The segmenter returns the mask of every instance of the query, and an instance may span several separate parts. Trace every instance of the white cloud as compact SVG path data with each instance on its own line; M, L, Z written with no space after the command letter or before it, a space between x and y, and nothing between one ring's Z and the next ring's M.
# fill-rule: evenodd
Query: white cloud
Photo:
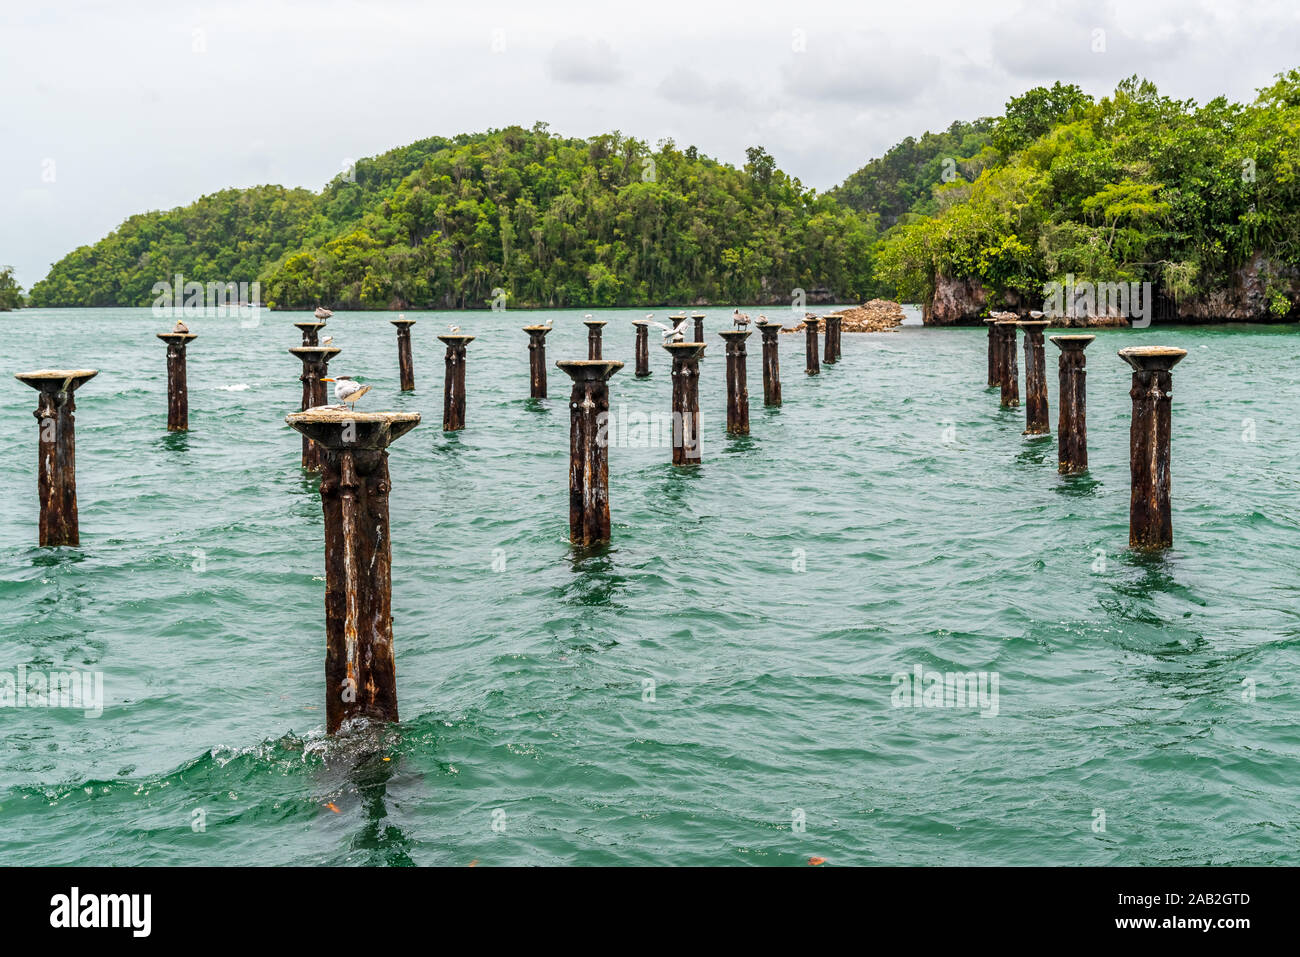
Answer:
M554 45L547 61L548 74L555 82L581 85L606 85L618 82L624 76L624 71L610 42L603 38L570 37L561 40Z

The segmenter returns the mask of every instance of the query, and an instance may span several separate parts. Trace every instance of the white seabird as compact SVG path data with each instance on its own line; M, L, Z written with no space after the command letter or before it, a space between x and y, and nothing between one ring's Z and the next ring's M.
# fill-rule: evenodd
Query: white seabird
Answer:
M347 376L321 378L321 382L335 382L334 393L340 403L340 407L346 405L354 408L356 402L372 388L368 385L363 385Z
M668 326L662 323L655 321L649 323L656 326L663 330L663 339L666 341L670 339L674 342L682 342L685 338L685 329L688 319L684 317L681 322L674 328Z

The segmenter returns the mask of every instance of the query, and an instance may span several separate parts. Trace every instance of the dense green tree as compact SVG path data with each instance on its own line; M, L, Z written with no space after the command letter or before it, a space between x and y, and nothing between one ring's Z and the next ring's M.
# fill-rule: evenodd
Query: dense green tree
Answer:
M23 292L13 275L13 268L9 266L0 267L0 311L9 311L23 306Z
M1036 87L1008 101L1005 114L997 120L992 137L992 146L1004 155L1008 155L1024 147L1058 125L1079 119L1094 101L1075 84L1064 85L1058 81L1051 87Z

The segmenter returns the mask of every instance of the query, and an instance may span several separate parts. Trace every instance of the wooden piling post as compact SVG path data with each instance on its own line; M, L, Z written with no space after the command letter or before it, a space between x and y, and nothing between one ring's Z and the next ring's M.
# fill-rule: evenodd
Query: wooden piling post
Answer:
M842 317L828 314L825 318L824 346L822 363L827 364L835 364L838 360L838 335Z
M983 320L988 326L987 340L987 373L988 377L987 388L999 388L1002 380L1002 341L996 326L998 319L994 316L988 316Z
M302 346L307 347L313 347L318 345L318 331L327 324L323 321L307 321L293 324L302 331Z
M698 399L698 362L707 347L702 343L670 342L663 345L672 357L672 397L673 433L672 464L677 465L698 464L701 458L700 421Z
M463 430L465 426L466 396L465 392L466 372L466 346L476 337L466 334L449 334L437 336L439 340L446 344L443 425L443 432L449 432Z
M607 324L605 320L597 320L591 319L583 321L588 330L588 360L600 360L602 356L602 345L603 327Z
M1065 335L1051 337L1051 341L1062 351L1059 357L1058 469L1059 474L1077 474L1087 470L1088 464L1086 417L1086 361L1084 350L1096 337L1091 335Z
M1024 332L1025 366L1025 393L1026 427L1022 435L1046 435L1050 433L1045 355L1044 330L1048 324L1047 319L1037 320L1021 320L1017 324Z
M779 363L779 334L782 327L779 322L765 322L757 324L762 338L762 373L764 393L764 406L775 407L782 405Z
M300 380L303 384L301 404L301 411L328 404L328 386L321 380L328 376L328 364L331 358L342 350L337 346L302 346L291 347L288 351L298 357L303 365ZM319 471L321 467L320 452L305 434L302 440L301 467L309 471Z
M286 422L321 450L322 477L320 491L324 516L326 643L326 731L332 735L348 719L361 718L389 722L398 721L395 657L392 628L388 445L420 423L419 413L365 412L334 408L316 408L286 416Z
M707 315L700 313L692 314L694 330L694 337L693 341L701 343L705 342L704 335L704 322ZM684 315L679 319L685 319ZM672 324L676 327L676 321Z
M731 329L719 332L725 343L727 394L727 433L735 435L746 435L750 434L746 363L747 348L746 341L751 331Z
M1172 368L1188 354L1183 349L1159 346L1122 348L1117 354L1134 369L1131 386L1132 414L1130 434L1130 461L1131 483L1130 510L1130 547L1143 550L1155 550L1170 547L1173 541L1170 498L1171 486L1170 448L1171 430Z
M76 486L75 451L75 390L98 374L98 370L39 370L33 372L18 374L14 378L39 391L37 408L33 413L38 422L38 451L37 474L40 509L38 540L40 546L79 546L79 525Z
M633 320L633 324L636 330L635 335L635 378L642 378L648 377L652 374L649 365L648 330L649 322L645 320Z
M532 325L523 328L529 337L530 377L530 398L547 398L547 377L545 347L545 338L553 326L547 325Z
M186 348L189 341L197 337L197 333L158 333L157 336L167 344L168 399L168 431L188 431L188 406L186 356Z
M397 335L399 375L400 381L400 390L404 392L415 390L415 381L413 367L411 328L417 321L402 318L389 321L396 327Z
M818 333L821 321L820 317L807 316L804 321L806 334L806 374L810 376L818 375L820 371L818 345Z
M608 488L608 453L607 426L609 407L608 380L623 366L623 362L599 360L565 360L556 364L574 380L570 400L571 442L569 476L569 518L571 543L583 547L610 541L611 527Z
M996 320L995 326L1000 342L1001 364L1001 407L1008 408L1019 406L1019 377L1016 353L1016 340L1017 320L1013 318Z

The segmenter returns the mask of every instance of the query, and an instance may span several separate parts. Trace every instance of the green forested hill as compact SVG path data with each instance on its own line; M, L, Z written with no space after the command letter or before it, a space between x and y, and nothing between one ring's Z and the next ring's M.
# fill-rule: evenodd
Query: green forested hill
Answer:
M779 170L766 152L755 147L740 170L666 142L656 149L616 133L581 140L553 136L540 124L448 139L429 139L356 164L355 177L339 176L319 194L270 186L216 193L184 208L135 216L109 236L62 259L31 292L31 305L144 305L152 301L151 287L178 272L196 282L261 280L264 301L278 307L395 308L483 306L501 288L512 305L628 305L708 300L784 302L796 287L852 299L868 292L871 247L876 238L869 219L809 190Z
M932 214L938 208L934 193L936 185L961 177L967 181L975 179L983 168L996 160L999 155L990 145L994 120L981 119L969 123L956 121L943 133L926 132L919 139L909 136L847 178L831 195L853 209L877 216L880 229L888 229L909 214L914 216Z
M1161 95L1153 84L1133 77L1121 82L1113 94L1095 101L1074 87L1037 88L1009 101L1006 114L994 123L990 145L997 158L972 177L934 184L934 214L899 223L876 249L876 278L913 301L927 301L942 279L976 280L991 294L990 305L1007 296L1041 301L1043 284L1073 276L1076 282L1149 282L1164 296L1200 298L1203 319L1232 313L1231 318L1295 317L1300 297L1300 92L1300 71L1290 71L1245 106L1219 98L1202 105ZM1227 291L1220 303L1211 302L1214 291Z
M1248 103L1175 101L1134 76L1096 101L1071 84L1036 88L1008 101L1005 113L906 139L823 195L806 189L756 146L739 170L666 141L655 148L616 132L583 140L552 135L544 124L420 141L367 160L315 192L271 186L221 191L183 208L134 216L102 241L69 253L30 292L31 305L147 305L153 284L179 274L198 283L261 280L263 302L280 307L388 308L481 307L502 291L514 306L592 306L789 301L792 289L844 301L882 295L929 303L940 284L974 280L992 305L1041 297L1043 283L1063 278L1106 283L1149 281L1166 297L1201 296L1204 316L1226 307L1206 295L1231 287L1236 319L1267 311L1278 318L1300 315L1300 71L1290 71Z

